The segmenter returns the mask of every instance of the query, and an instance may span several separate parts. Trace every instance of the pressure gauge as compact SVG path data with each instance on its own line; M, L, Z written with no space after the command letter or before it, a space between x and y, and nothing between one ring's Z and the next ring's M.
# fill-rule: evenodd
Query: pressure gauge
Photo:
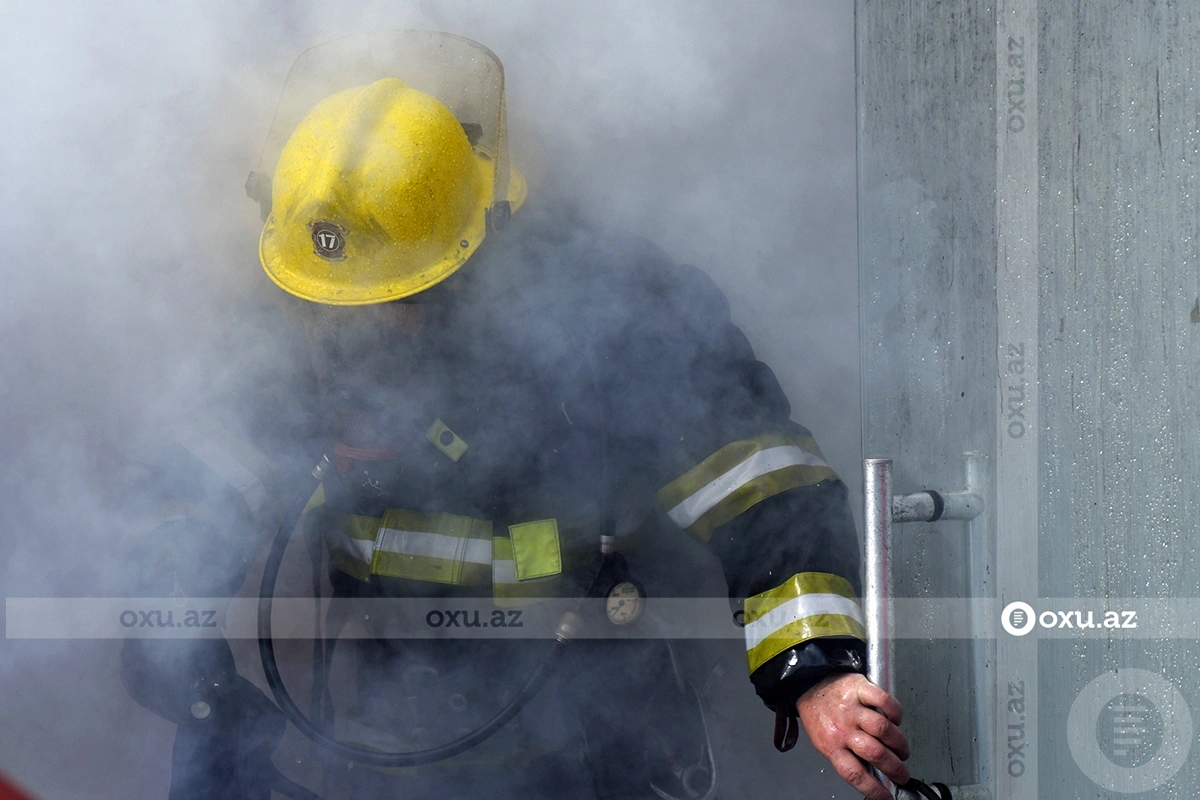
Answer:
M641 587L635 580L623 580L613 585L605 597L605 610L609 621L615 625L622 626L632 623L639 617L645 606L645 596Z

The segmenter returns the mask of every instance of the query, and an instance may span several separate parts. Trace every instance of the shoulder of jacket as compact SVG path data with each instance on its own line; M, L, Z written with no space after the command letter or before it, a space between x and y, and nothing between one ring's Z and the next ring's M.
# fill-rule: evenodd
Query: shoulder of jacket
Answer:
M541 208L524 219L515 216L511 227L478 269L478 289L493 302L500 298L503 306L562 318L574 331L595 335L605 330L619 329L688 332L700 327L709 329L729 322L730 308L727 298L708 274L694 266L676 262L660 247L644 237L599 226L572 212Z

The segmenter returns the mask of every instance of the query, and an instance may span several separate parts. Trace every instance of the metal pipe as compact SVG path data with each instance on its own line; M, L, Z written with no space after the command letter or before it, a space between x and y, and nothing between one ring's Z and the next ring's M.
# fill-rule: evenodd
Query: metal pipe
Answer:
M864 465L865 529L865 551L864 614L868 643L868 679L890 693L893 689L891 670L892 657L891 640L893 617L890 595L891 557L890 545L892 525L891 459L867 459Z
M977 519L984 509L983 492L986 487L986 467L979 453L966 453L965 458L967 491L944 493L931 490L894 497L892 489L892 461L888 459L865 459L864 464L865 579L864 586L864 618L867 637L868 679L894 696L895 690L893 670L894 650L891 632L894 628L894 611L891 586L892 568L892 527L894 523ZM952 796L957 800L991 800L991 793L984 784L953 787ZM916 797L911 792L901 790L898 796L896 786L876 770L872 770L892 795L903 798ZM976 731L979 742L991 719L976 707ZM972 542L973 553L978 546L978 542ZM973 572L980 565L973 563Z
M892 670L893 650L891 635L893 628L893 613L890 583L891 574L892 486L892 460L875 458L864 460L864 509L865 543L864 618L867 637L867 677L890 694L894 694ZM894 783L876 771L876 775L888 791L894 795Z
M972 623L976 638L971 644L973 663L973 680L974 686L973 719L978 797L991 800L991 791L983 787L995 787L993 748L989 745L996 730L997 687L996 672L996 620L990 614L982 613ZM968 524L968 553L970 594L974 598L988 598L994 596L994 560L991 529L995 514L981 514ZM992 490L990 462L983 453L973 451L964 454L967 491L983 497L990 496ZM963 792L963 798L976 799Z
M929 491L916 492L918 493L894 496L892 506L892 523L921 522L928 522L935 521L941 518L944 511L944 504L941 499L940 493Z
M972 520L983 511L983 500L980 495L970 491L944 493L930 490L910 494L895 496L893 500L892 521L897 523L912 522L930 522L942 520Z

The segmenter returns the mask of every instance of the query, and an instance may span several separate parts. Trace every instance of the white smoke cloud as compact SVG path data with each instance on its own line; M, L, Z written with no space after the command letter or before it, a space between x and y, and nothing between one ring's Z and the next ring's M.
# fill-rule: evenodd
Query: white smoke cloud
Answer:
M557 184L593 218L650 238L678 259L705 268L730 297L736 320L785 385L797 420L812 428L831 461L853 487L859 482L852 7L820 3L557 2L274 3L11 3L0 28L0 142L0 257L4 286L0 294L0 435L7 456L1 549L5 596L88 595L120 590L113 556L131 541L114 494L122 453L194 398L267 375L243 375L237 365L269 365L274 353L257 312L268 287L257 263L258 211L241 187L255 163L288 67L304 47L349 33L407 27L446 30L484 42L506 64L512 155L532 181ZM116 650L108 644L0 642L0 671L8 688L0 698L0 770L8 770L44 797L164 797L171 728L129 701L116 679ZM737 669L739 696L722 707L754 728L730 748L745 763L762 763L771 722ZM771 760L774 787L803 775L799 759ZM758 794L728 775L732 793Z

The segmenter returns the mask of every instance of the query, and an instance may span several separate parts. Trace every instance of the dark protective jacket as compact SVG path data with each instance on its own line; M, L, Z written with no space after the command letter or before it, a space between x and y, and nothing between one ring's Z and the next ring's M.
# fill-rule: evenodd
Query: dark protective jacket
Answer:
M674 527L685 530L720 558L731 598L743 602L749 675L760 698L780 714L793 715L796 697L829 672L865 670L857 540L844 486L826 463L808 431L790 420L789 403L770 369L756 359L748 340L731 321L727 300L703 271L676 264L644 240L599 234L583 225L529 208L488 241L465 268L457 297L429 312L423 348L396 358L383 333L368 358L326 369L327 388L315 438L333 430L345 503L323 510L322 534L334 564L347 581L373 593L411 596L493 594L498 598L561 594L579 588L566 579L578 554L594 550L598 532L614 521L618 534ZM219 453L222 444L194 440L187 448L198 470L223 475L238 493L208 492L208 498L261 493L246 457Z
M476 377L440 382L455 389L455 410L440 418L466 441L480 441L474 463L434 459L445 483L424 495L438 497L467 475L474 504L486 496L495 505L473 508L489 519L512 522L551 516L603 516L598 504L606 492L622 509L654 515L660 524L682 527L720 557L732 599L746 599L748 665L757 692L769 706L791 707L801 692L832 670L864 670L865 652L854 599L860 594L858 545L844 485L825 463L809 432L790 420L790 406L772 371L756 358L747 339L731 321L728 301L702 270L675 264L647 241L599 235L580 225L540 219L533 213L515 224L472 270L472 290L461 307L464 317L442 341L455 343L446 360ZM605 470L611 477L607 488L598 477ZM596 450L607 440L607 460Z

